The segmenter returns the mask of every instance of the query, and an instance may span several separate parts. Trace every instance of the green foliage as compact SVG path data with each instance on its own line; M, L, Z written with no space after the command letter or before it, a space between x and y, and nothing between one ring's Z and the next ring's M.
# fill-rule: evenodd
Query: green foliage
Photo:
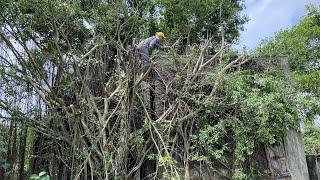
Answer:
M320 71L318 70L319 71L314 71L307 74L302 73L300 74L298 73L294 74L293 78L294 80L297 84L301 90L309 92L313 92L317 94L320 94L320 80L319 82L320 75Z
M289 127L294 128L298 126L300 114L298 110L297 106L303 100L297 96L297 92L279 77L266 74L253 74L249 71L244 71L226 74L222 79L220 90L223 96L219 102L209 106L203 105L206 107L205 116L201 117L203 124L199 126L199 133L193 136L194 150L199 149L193 154L194 160L201 161L206 161L210 159L214 159L226 163L230 162L230 157L233 152L236 158L234 163L239 168L232 177L236 179L246 179L247 175L244 170L240 170L242 166L246 161L261 144L273 144L282 139L283 135ZM199 104L205 104L208 102L202 100ZM205 75L204 80L208 78ZM214 121L208 120L209 119L214 119Z
M248 178L248 176L244 173L243 172L241 169L236 169L234 175L233 173L232 179L239 180L249 179Z
M306 123L305 127L304 128L303 135L304 133L304 139L303 137L305 148L306 154L316 155L320 153L320 127L315 126L314 124Z
M31 175L29 179L32 180L50 180L50 176L44 171L40 172L38 175L36 174Z
M168 156L163 156L165 157L159 157L158 160L160 166L167 166L168 167L174 164L174 159L173 161L172 157Z
M141 149L145 146L143 137L138 135L134 137L130 140L129 145L130 147L136 149L136 150L140 150Z
M219 31L221 24L224 24L226 35L226 40L229 42L233 42L239 35L239 30L246 21L246 19L238 14L244 8L241 1L229 1L231 0L223 1L219 0L199 1L187 0L181 1L163 0L157 5L162 8L163 16L160 22L160 27L166 31L173 40L178 38L182 38L183 43L187 43L188 40L190 44L199 43L204 39L208 38L208 35L213 37L215 43L219 42L221 38ZM219 15L221 10L221 16Z
M229 151L231 150L227 149L227 144L225 144L220 147L219 146L219 142L223 141L222 138L225 133L226 133L224 124L221 122L214 126L212 126L208 125L202 129L201 129L199 134L197 135L199 136L193 136L193 139L203 146L207 145L207 149L204 149L206 155L209 155L209 157L213 157L215 159L223 161L226 161L226 156L224 155L225 151ZM201 155L195 154L194 160L201 161L208 159L205 155Z

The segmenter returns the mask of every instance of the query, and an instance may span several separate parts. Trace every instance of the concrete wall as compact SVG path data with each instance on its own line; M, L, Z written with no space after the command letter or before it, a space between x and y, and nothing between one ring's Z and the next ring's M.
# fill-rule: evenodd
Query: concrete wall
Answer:
M309 180L308 168L307 165L303 142L301 136L301 134L295 130L291 129L287 131L284 144L285 149L287 158L288 169L289 169L292 179L293 180Z

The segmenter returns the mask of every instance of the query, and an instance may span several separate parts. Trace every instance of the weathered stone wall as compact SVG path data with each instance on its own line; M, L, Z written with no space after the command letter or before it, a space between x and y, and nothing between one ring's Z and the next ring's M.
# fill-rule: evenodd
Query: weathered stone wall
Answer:
M289 130L288 130L286 134L284 146L286 153L287 160L288 166L292 179L293 180L307 180L309 179L309 175L307 165L303 142L301 136L301 134L295 130L291 129Z

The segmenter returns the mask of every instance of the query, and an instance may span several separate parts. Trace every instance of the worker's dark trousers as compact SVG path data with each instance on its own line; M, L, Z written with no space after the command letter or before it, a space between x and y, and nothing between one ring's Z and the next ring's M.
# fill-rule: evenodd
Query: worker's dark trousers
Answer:
M149 54L149 50L146 48L138 48L138 51L139 57L143 62L145 64L149 62L150 61Z

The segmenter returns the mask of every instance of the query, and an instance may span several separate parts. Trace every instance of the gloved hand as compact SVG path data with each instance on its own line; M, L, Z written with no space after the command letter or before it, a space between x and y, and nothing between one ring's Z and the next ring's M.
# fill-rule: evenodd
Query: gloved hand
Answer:
M172 46L162 46L158 49L162 51L168 52L173 49L170 47Z

